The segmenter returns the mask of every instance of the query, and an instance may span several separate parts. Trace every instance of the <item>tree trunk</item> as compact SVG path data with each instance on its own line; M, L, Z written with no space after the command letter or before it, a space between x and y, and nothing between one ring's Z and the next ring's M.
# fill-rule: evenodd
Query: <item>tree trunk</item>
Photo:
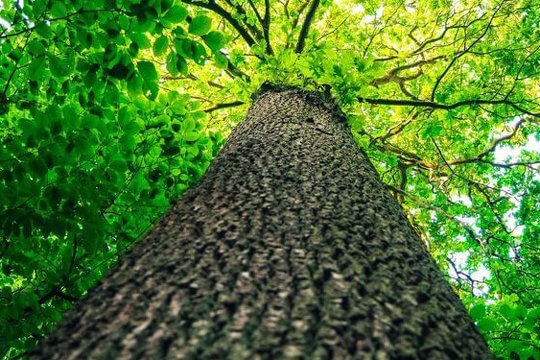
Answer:
M262 92L197 187L189 190L146 238L133 248L108 275L33 352L33 359L196 358L264 359L271 358L460 359L491 359L484 341L475 329L463 306L408 223L401 208L388 193L369 161L359 150L352 137L342 114L319 95L289 88L272 88Z

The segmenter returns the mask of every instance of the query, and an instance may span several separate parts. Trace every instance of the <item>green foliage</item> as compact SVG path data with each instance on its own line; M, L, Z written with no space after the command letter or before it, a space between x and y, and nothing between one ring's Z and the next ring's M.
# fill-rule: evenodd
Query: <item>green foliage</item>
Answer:
M266 18L265 1L200 2L172 0L18 1L5 0L0 15L0 355L17 356L47 333L76 298L81 298L180 195L200 178L230 131L243 117L250 96L265 80L330 91L347 115L355 139L370 157L412 223L470 311L470 315L499 358L540 359L540 253L537 242L540 237L539 117L540 7L537 1L416 1L322 1L309 25L303 53L295 51L309 6L303 1L273 2Z
M207 54L203 43L171 24L181 23L187 17L187 10L179 5L162 12L149 2L146 8L134 2L115 9L98 1L84 8L82 3L43 2L37 1L26 3L23 11L29 20L20 19L21 11L8 2L0 16L14 25L0 36L2 101L0 160L1 166L0 193L0 266L0 355L14 356L48 332L74 300L83 296L115 262L169 207L171 203L202 175L222 144L223 137L208 127L208 116L182 88L161 92L159 80L163 75L159 62L168 54L178 56L169 46L170 42L190 41L197 53L184 54L182 66L185 74L189 61L205 62ZM172 31L160 27L161 19Z
M197 16L190 22L188 31L192 34L201 36L207 34L211 27L211 20L208 16L202 15L198 15L200 16Z

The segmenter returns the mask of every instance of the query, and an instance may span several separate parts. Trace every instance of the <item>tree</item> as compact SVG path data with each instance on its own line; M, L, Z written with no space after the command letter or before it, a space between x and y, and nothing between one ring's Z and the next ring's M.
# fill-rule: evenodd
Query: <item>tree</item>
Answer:
M462 299L481 333L499 357L539 358L538 232L539 189L537 152L539 107L538 100L539 29L536 21L540 5L535 1L386 1L375 4L343 1L201 1L143 0L71 2L36 0L22 3L6 1L0 15L0 80L0 112L2 116L0 231L2 237L0 287L0 351L10 357L26 351L51 329L65 309L84 295L178 197L201 177L232 127L242 118L252 93L265 81L330 92L343 110L358 146L363 149Z
M234 131L226 145L197 186L188 192L133 251L124 255L119 264L36 349L35 358L198 358L376 358L387 359L490 358L485 342L475 330L467 313L417 236L408 225L402 211L379 180L374 168L358 149L342 115L316 95L292 89L264 91L250 109L246 118Z

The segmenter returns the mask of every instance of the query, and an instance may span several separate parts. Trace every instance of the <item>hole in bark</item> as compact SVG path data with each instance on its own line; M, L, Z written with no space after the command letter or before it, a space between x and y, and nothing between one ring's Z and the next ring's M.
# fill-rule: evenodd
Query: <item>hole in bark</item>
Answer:
M312 117L308 117L306 120L307 123L315 123L315 119Z
M223 240L224 243L230 248L234 247L235 243L236 243L236 239L233 237L234 238L225 237Z

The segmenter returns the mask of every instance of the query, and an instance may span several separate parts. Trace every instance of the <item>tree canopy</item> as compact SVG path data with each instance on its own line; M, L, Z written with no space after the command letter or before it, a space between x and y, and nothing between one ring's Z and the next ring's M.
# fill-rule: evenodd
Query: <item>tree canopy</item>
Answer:
M4 0L0 12L0 309L0 356L18 357L57 324L64 311L89 290L133 243L139 239L185 190L197 181L220 149L231 129L242 119L252 94L265 82L294 85L330 93L344 110L357 143L369 156L389 190L402 205L417 232L455 288L496 355L502 358L540 359L540 164L540 3L536 0L384 0L380 1L322 0L16 0Z

